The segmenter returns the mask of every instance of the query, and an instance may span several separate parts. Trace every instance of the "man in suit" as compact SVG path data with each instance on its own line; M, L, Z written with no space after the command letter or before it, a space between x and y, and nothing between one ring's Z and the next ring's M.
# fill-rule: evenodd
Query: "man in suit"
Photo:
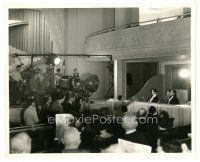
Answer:
M157 140L159 132L158 125L158 117L156 108L154 106L150 106L149 111L148 109L147 122L147 137L148 143L152 148L152 152L156 152L157 144Z
M138 122L137 117L133 114L128 114L123 117L122 125L126 132L124 137L122 138L125 140L132 142L141 144L148 145L148 142L146 138L146 133L144 132L140 132L137 130Z
M171 96L168 102L168 104L179 104L179 99L177 97L177 92L174 88L172 91L171 89Z
M70 98L62 104L63 106L63 112L69 114L75 115L76 112L74 111L76 111L75 108L74 104L75 98L75 94L72 92L70 92L68 97Z
M78 153L89 152L85 150L81 150L80 151L79 146L81 142L81 138L80 133L77 128L73 127L69 127L71 128L66 129L64 133L63 139L64 149L62 152L63 153Z
M154 103L158 103L159 99L157 94L157 90L156 89L152 89L152 96L150 100L149 101L149 102Z
M166 105L171 97L171 90L169 89L168 88L166 94L165 99L165 103Z
M64 103L65 97L64 95L60 93L59 95L58 93L58 98L57 99L53 104L52 108L52 112L54 115L57 114L62 114L63 113L63 109L62 105L63 101Z
M40 119L42 123L46 123L48 120L48 116L50 115L50 111L49 106L50 108L50 104L52 101L51 96L45 96L45 100L44 98L45 102L41 109L40 115Z
M62 74L60 69L59 67L56 71L58 72L55 74L54 80L55 78L55 83L56 87L60 88L58 87L60 86L60 82L62 79Z

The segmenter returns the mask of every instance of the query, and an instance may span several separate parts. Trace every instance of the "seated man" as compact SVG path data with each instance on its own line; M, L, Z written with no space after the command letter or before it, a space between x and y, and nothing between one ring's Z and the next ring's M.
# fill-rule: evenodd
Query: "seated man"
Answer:
M138 122L137 117L133 114L128 114L123 117L122 125L126 131L126 133L123 139L129 141L136 143L147 145L148 145L148 142L146 138L146 134L145 132L141 132L137 131Z
M177 140L168 140L158 139L158 142L157 153L181 153L183 151L181 143Z
M81 142L80 132L79 132L77 128L73 127L69 127L71 128L66 129L64 133L63 140L64 146L64 150L61 152L66 153L77 153L82 152L78 149Z
M97 136L97 144L96 144L100 149L104 149L110 146L110 145L118 143L118 141L117 137L114 136L113 133L112 127L108 124L106 123L104 124L100 123L98 127L98 131L101 133Z
M171 89L171 96L168 102L168 104L179 104L179 99L177 97L177 92L174 88L172 91Z
M157 90L156 89L152 89L152 96L150 100L149 101L149 102L154 103L158 103L159 99L157 94Z
M170 139L183 139L188 138L188 133L192 132L191 131L191 125L186 125L184 126L179 126L172 128L164 130L160 130L159 132L159 136L163 138Z
M24 117L25 125L32 126L38 123L39 121L37 113L36 108L35 102L33 98L31 98L30 101L31 104L30 105L25 111L24 113Z
M58 141L58 143L62 142L63 140L63 138L65 130L69 129L69 127L71 127L74 123L75 120L73 115L69 114L57 114L56 117L56 137Z
M147 127L147 121L146 123L147 117L147 110L143 108L140 108L136 114L138 120L138 124L137 129L139 131L146 131Z
M30 153L31 151L31 139L28 134L27 134L23 132L24 133L20 133L14 136L11 140L11 144L10 151L12 154L17 153Z
M154 106L150 106L149 111L148 109L147 122L147 139L149 144L152 148L152 152L155 152L157 147L157 139L159 134L158 123L158 117L156 109Z
M160 111L158 118L159 130L165 130L169 127L170 117L169 119L169 114L165 111Z
M83 127L81 133L81 143L79 147L80 149L87 150L92 153L99 153L100 151L100 150L97 144L96 137L98 133L98 132L95 128L90 125L87 125Z
M171 90L167 89L166 95L165 98L165 104L167 104L168 103L170 98L171 98Z

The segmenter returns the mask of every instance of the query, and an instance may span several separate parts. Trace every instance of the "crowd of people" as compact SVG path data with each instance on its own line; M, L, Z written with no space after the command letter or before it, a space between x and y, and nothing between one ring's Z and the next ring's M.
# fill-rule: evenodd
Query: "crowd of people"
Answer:
M27 103L28 107L26 107L21 111L21 115L23 119L25 125L30 126L41 123L48 123L49 118L51 117L55 118L55 115L58 114L71 114L77 117L79 117L81 114L82 107L81 109L82 104L82 100L75 97L75 93L72 92L60 93L55 92L52 96L48 95L44 96L41 102L37 102L36 98L29 98L27 101Z
M60 153L89 153L122 152L131 152L126 148L122 147L118 142L119 139L151 147L151 153L162 152L191 152L191 142L181 142L182 139L192 139L187 136L191 131L191 126L181 126L173 128L173 124L171 119L166 111L159 111L159 113L153 105L147 110L143 108L139 109L137 113L128 113L125 104L122 100L122 96L118 96L119 101L115 105L115 111L109 123L101 120L101 116L106 120L106 115L101 112L94 114L99 116L94 122L86 123L81 122L77 119L70 124L66 125L59 135L59 140L55 136L54 140L58 142L53 152ZM68 95L58 94L52 97L47 96L44 104L42 107L39 117L37 117L37 111L35 105L34 100L30 100L32 101L29 107L25 110L24 115L25 123L28 125L32 125L42 121L47 122L49 116L53 116L56 114L61 114L63 113L70 114L74 117L77 117L83 114L79 109L76 110L73 108L75 100L74 94L70 93ZM11 144L10 153L30 153L31 151L30 137L27 133L23 132L11 137ZM92 114L84 114L84 118L92 118Z
M154 106L150 106L149 110L141 108L135 113L129 113L127 110L127 105L122 99L121 95L118 96L118 100L114 105L114 110L111 114L99 111L93 114L83 107L84 103L80 95L70 89L66 91L60 91L59 86L60 74L60 70L58 70L56 76L55 83L58 89L50 95L46 94L38 100L37 96L28 98L26 101L26 105L21 112L21 116L23 123L27 126L33 127L38 124L43 123L50 125L55 129L54 142L56 142L56 146L53 152L60 153L89 153L112 152L129 152L128 148L123 148L118 142L119 139L151 147L151 152L189 152L191 148L191 141L187 146L185 143L181 145L180 139L187 139L188 135L191 131L191 125L173 128L173 122L166 111L160 111L158 112ZM30 153L32 149L31 138L27 132L22 132L17 134L10 139L10 153ZM56 123L50 124L49 119L56 118L56 114L70 114L75 120L69 124L68 122L62 129L57 132ZM166 104L179 104L176 90L168 90L165 101ZM160 101L156 89L152 89L152 96L148 102L157 103ZM77 86L79 76L76 68L74 71L74 80L72 80L72 87ZM92 119L94 114L98 117L90 123L80 121L79 118L82 117L85 119L89 118ZM21 80L20 76L16 75L16 80ZM103 117L105 121L101 121Z

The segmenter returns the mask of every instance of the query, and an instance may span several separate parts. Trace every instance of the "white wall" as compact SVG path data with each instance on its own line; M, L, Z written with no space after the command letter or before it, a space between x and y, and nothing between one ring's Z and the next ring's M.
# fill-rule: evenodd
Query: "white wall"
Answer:
M167 8L154 8L140 7L139 12L140 18L139 18L140 20L139 21L141 22L155 19L160 18L168 17L172 16L181 15L183 14L183 8L171 8L173 7Z
M166 65L170 65L185 64L189 64L192 62L189 60L185 61L187 60L183 60L179 59L181 60L167 61L160 61L159 64L159 74L165 74L165 67Z
M109 17L110 15L110 12L104 12L105 10L101 8L95 8L89 9L85 8L82 8L78 9L66 9L66 36L67 40L65 44L66 47L67 45L66 53L71 54L71 53L82 54L83 52L84 42L86 37L91 34L95 32L103 29L107 26L109 27L113 25L113 21L110 21L110 24L108 24L108 21L105 21L105 17ZM111 15L112 16L114 17L114 15Z

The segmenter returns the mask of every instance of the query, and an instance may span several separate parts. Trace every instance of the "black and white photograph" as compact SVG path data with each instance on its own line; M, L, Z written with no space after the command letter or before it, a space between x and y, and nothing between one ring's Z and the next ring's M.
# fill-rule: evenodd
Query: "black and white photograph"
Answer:
M193 97L193 75L192 60L194 53L191 46L193 28L192 24L193 10L192 6L149 6L105 7L45 7L7 6L8 49L7 54L8 60L7 80L8 116L8 154L58 154L72 155L88 154L86 155L113 153L138 153L159 155L161 153L171 153L192 154L194 147L193 143L194 119L193 112L195 108Z

